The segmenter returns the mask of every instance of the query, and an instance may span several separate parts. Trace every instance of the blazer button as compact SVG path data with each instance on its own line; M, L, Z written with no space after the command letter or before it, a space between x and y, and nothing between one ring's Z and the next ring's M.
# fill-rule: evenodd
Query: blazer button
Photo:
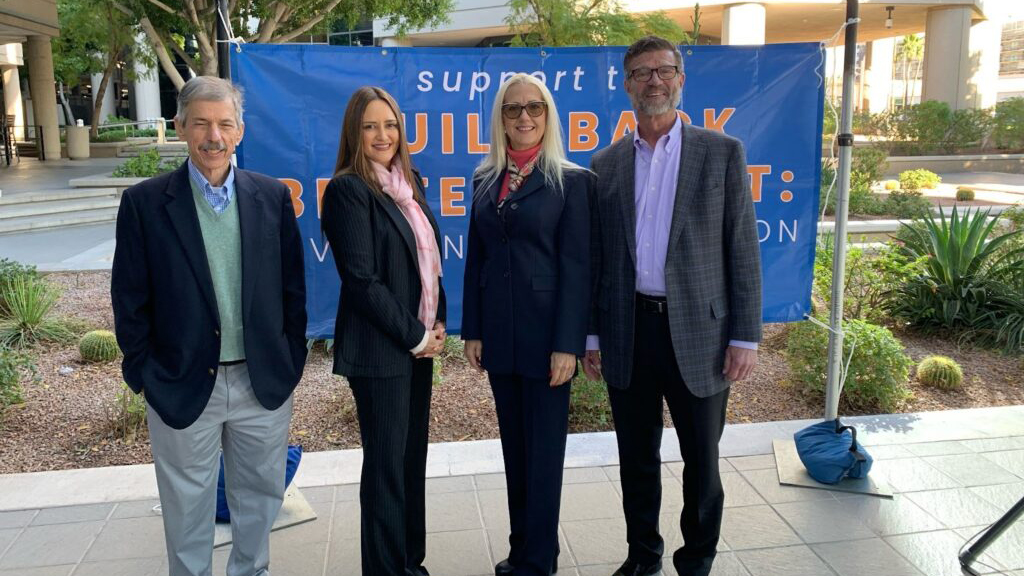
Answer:
M509 271L505 271L503 275L506 279L507 278L510 276L510 272Z
M510 207L511 207L512 210L516 210L518 207L518 203L512 203Z
M503 237L502 236L501 241L503 244L507 244L508 243L508 239L507 237Z
M208 372L210 375L214 375L216 372L214 368L210 368L209 370L208 368Z
M220 336L220 331L216 329L215 328L214 333L216 336Z

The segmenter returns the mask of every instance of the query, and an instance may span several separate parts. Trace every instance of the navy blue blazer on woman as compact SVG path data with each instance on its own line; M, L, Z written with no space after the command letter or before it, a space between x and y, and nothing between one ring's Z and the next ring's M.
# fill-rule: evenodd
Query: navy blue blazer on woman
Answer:
M582 356L585 350L590 294L589 217L588 190L592 175L584 170L565 171L563 191L548 188L539 167L506 200L500 214L497 205L503 175L482 191L480 179L474 180L474 194L465 267L462 336L465 340L482 340L482 366L492 374L515 374L542 379L550 377L550 355L556 351Z

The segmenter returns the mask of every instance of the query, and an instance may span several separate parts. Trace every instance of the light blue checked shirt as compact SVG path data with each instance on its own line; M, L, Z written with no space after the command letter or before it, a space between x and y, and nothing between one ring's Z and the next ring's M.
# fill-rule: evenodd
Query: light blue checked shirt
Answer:
M234 173L233 166L229 166L229 171L227 176L223 185L219 187L212 186L206 178L189 158L187 161L189 174L192 181L200 190L214 211L219 214L223 212L228 206L232 200L234 195Z

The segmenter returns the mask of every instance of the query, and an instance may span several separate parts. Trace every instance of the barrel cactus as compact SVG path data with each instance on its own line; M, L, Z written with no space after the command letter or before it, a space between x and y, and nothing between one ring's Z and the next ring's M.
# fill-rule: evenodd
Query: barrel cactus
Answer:
M946 390L958 389L961 385L963 378L961 367L953 359L943 356L930 356L925 358L918 364L917 373L919 381L924 384Z
M79 343L79 348L81 356L84 360L91 362L103 362L110 361L116 358L120 351L116 341L116 337L112 332L105 330L96 330L87 333L82 337Z
M975 198L975 193L973 189L961 187L957 189L956 194L956 201L973 201Z

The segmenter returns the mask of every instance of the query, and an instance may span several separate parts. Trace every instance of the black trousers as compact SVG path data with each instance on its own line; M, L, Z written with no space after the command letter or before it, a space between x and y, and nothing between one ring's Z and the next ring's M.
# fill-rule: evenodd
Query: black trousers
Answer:
M706 398L695 397L687 388L679 372L672 347L667 314L642 310L637 306L632 378L629 388L624 390L608 387L618 447L629 558L645 564L654 563L664 555L664 542L658 531L661 496L660 450L663 427L663 399L668 405L678 438L684 464L683 477L683 507L680 522L684 545L673 554L673 562L680 576L707 576L711 568L720 534L724 496L718 465L718 444L724 429L728 390Z
M356 404L364 457L360 484L362 574L376 576L425 576L429 574L423 566L426 551L425 500L425 480L433 359L416 359L411 377L387 378L349 378Z
M505 466L510 522L510 561L516 576L549 576L558 556L558 528L562 475L568 426L568 415L571 383L552 388L548 379L528 378L516 375L489 375L495 401Z

